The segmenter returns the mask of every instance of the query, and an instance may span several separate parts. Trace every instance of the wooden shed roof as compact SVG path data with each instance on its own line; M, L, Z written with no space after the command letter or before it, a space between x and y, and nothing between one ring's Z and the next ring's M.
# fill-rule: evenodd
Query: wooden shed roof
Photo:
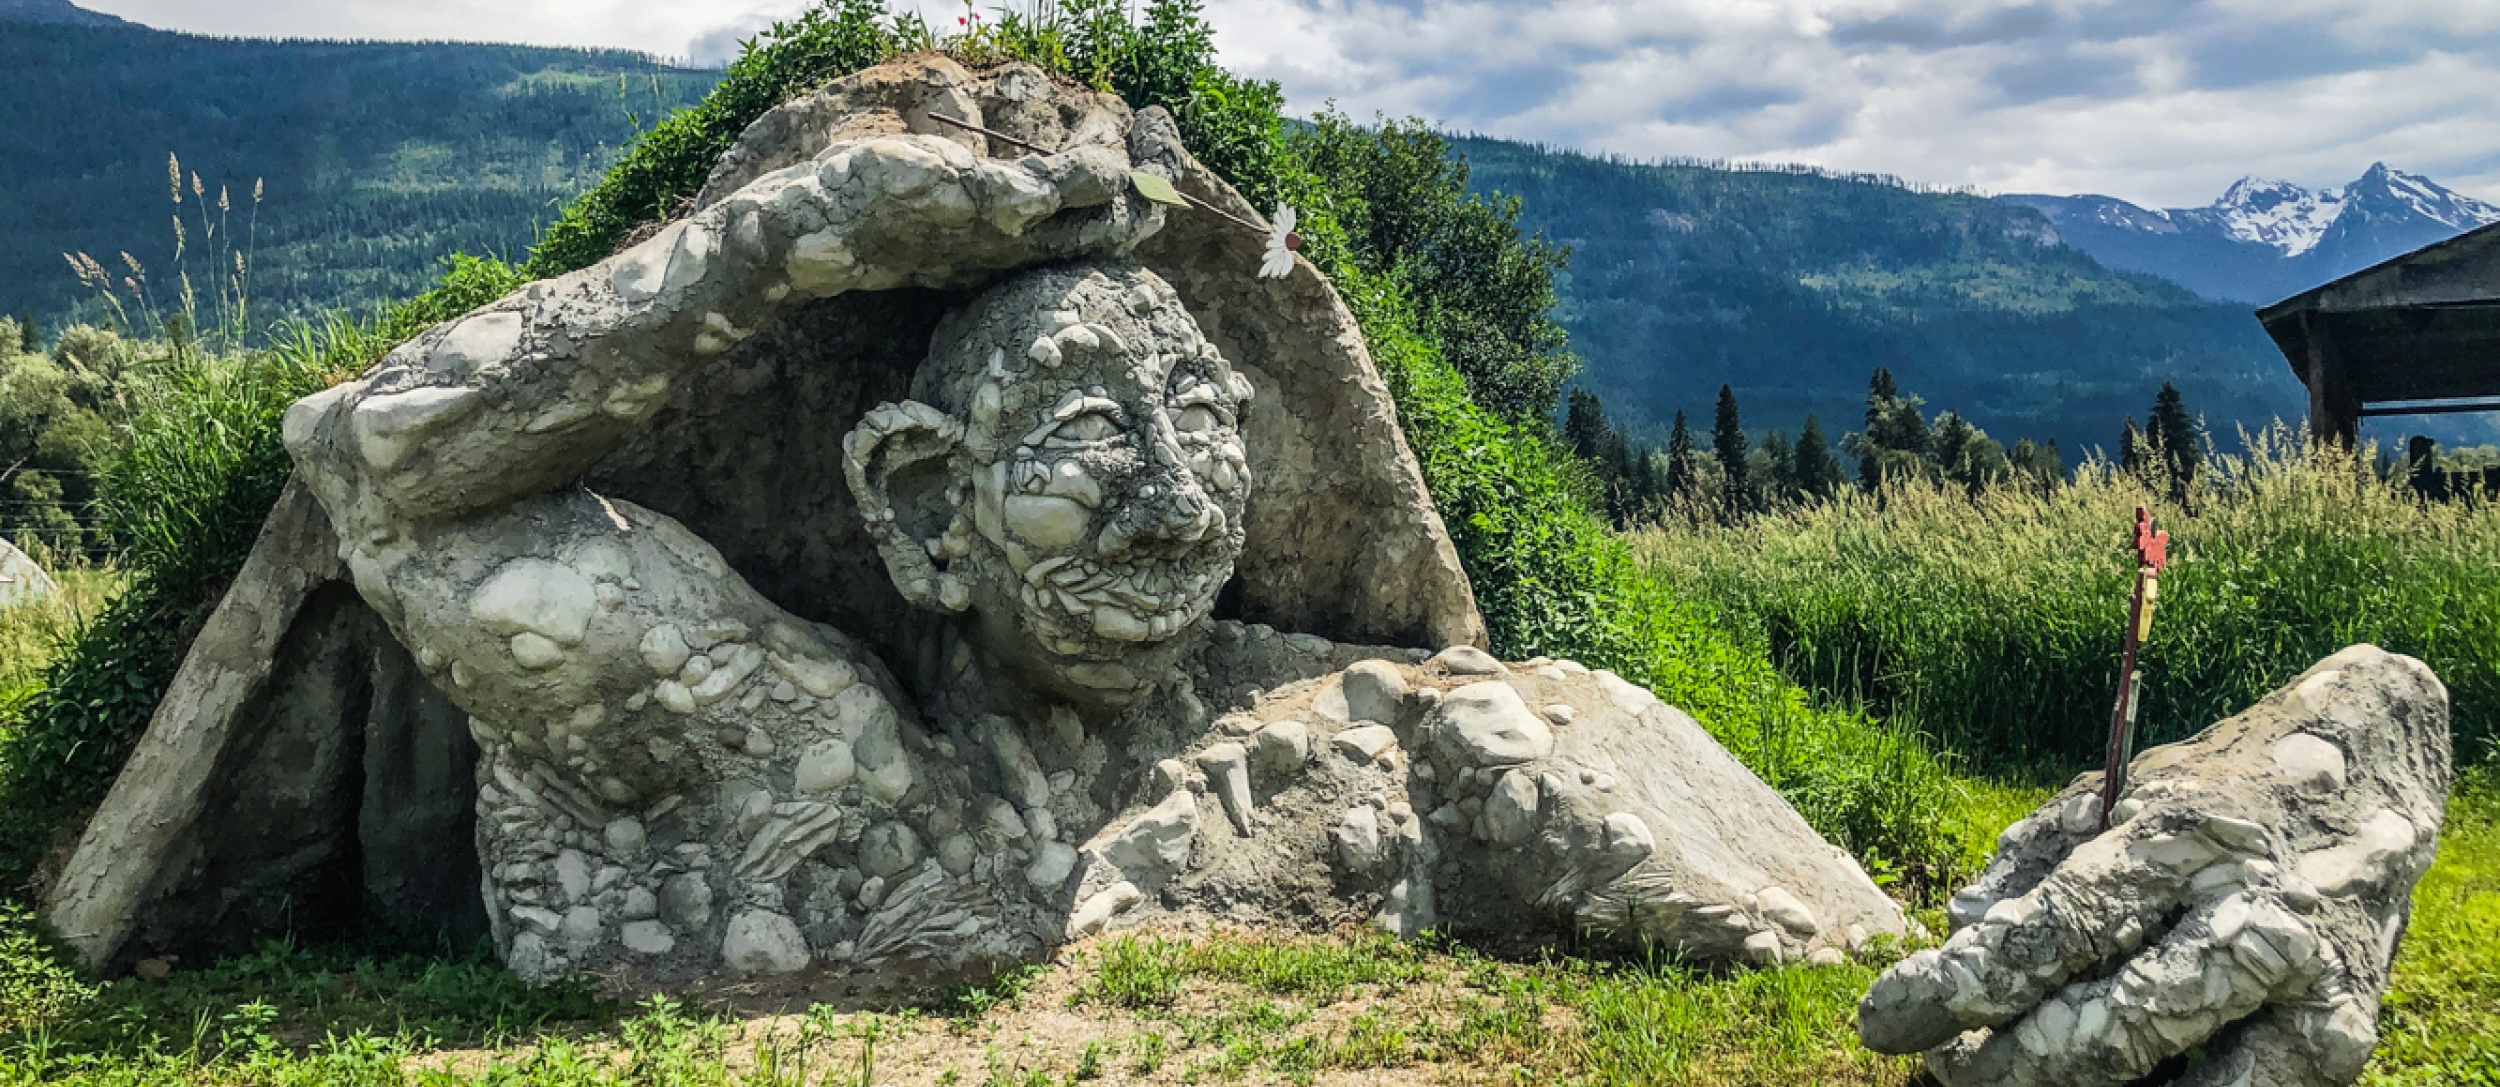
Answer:
M2410 252L2256 311L2259 319L2303 382L2312 382L2312 358L2332 357L2361 415L2411 414L2382 407L2392 402L2500 398L2500 223ZM2474 405L2474 410L2500 409L2500 404Z

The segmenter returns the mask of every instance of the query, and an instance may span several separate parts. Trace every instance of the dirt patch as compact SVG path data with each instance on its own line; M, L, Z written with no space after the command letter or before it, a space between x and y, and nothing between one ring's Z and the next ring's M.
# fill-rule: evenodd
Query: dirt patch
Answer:
M1433 960L1415 969L1421 976L1391 984L1353 983L1307 996L1193 973L1182 978L1168 1003L1122 1008L1102 992L1102 972L1114 938L1073 945L1033 974L1002 979L990 991L956 995L951 1008L851 1011L832 1009L711 1022L688 1017L682 1039L605 1040L567 1057L624 1066L674 1044L738 1077L889 1087L1037 1087L1083 1083L1150 1085L1215 1082L1424 1085L1508 1082L1519 1069L1551 1062L1556 1043L1574 1033L1575 1016L1540 1000L1495 994L1471 980L1458 960ZM527 1065L541 1051L524 1049L439 1051L409 1060L408 1068L475 1077L498 1065Z

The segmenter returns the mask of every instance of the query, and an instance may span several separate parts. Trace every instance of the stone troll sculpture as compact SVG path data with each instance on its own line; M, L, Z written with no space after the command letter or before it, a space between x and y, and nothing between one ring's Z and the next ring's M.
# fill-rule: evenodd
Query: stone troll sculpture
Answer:
M1656 944L1707 960L1828 962L1909 928L1896 904L1685 715L1613 675L1565 661L1498 662L1349 315L1314 268L1253 282L1257 243L1139 198L1130 173L1143 169L1241 214L1256 214L1182 150L1170 119L1012 67L981 75L928 57L869 71L766 115L730 153L691 210L600 264L527 287L405 344L357 380L297 403L284 423L302 486L291 492L49 896L54 923L100 966L241 937L345 894L404 927L471 917L521 975L813 996L916 987L1017 962L1106 929L1229 922L1598 935ZM1939 1069L2003 1065L2005 1046L1953 1036L2005 1022L2060 973L1978 946L2013 907L1991 905L1944 949L1906 961L1868 999L1869 1044L1940 1051ZM2342 668L2356 738L2399 720L2410 752L2444 735L2444 697L2419 666L2381 655ZM2167 848L2101 850L2089 878L2141 898L2148 933L2191 879ZM2020 825L1969 905L2030 890L2077 818L2061 808ZM2200 766L2141 778L2120 836L2186 818ZM2445 748L2405 793L2406 859L2429 856ZM1059 152L1007 159L932 113L1006 130ZM2394 831L2324 823L2285 848L2368 849ZM2382 978L2392 937L2342 953L2353 993ZM1959 970L1997 984L2011 961L2025 972L1974 1003ZM2203 1039L2233 1017L2217 1017L2159 1029ZM2075 930L2064 904L2024 913ZM2057 958L2079 977L2100 958Z
M856 77L759 122L689 212L595 266L521 289L397 348L365 375L294 405L283 428L304 492L286 502L322 522L330 600L365 679L288 687L315 667L277 662L264 706L325 705L231 728L218 754L190 715L163 713L52 893L58 926L100 962L126 961L311 902L321 878L358 882L379 912L421 924L482 896L485 934L523 976L599 975L621 986L923 983L1020 962L1086 933L1174 920L1616 934L1723 960L1825 959L1906 929L1899 907L1690 719L1625 681L1563 660L1504 665L1482 650L1483 627L1350 316L1307 262L1281 281L1254 280L1260 237L1140 197L1137 169L1255 215L1182 151L1169 116L1054 86L1028 67L980 76L928 59ZM475 841L473 876L401 842L412 823ZM929 113L997 126L1059 153L1005 158ZM292 763L361 763L360 788L251 778ZM469 788L413 787L434 763L472 767ZM277 658L323 657L321 636L275 637ZM363 871L319 877L300 858L324 852ZM256 845L218 837L226 826L285 827ZM338 796L271 814L268 797ZM290 721L364 717L307 734ZM186 663L211 677L222 649Z

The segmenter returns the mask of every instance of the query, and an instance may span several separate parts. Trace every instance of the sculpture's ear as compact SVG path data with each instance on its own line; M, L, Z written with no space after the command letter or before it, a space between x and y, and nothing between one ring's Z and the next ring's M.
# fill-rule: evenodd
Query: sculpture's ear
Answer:
M962 576L944 571L936 560L960 557L969 530L960 517L960 488L952 470L953 456L963 445L962 423L929 405L908 401L881 405L870 411L844 439L844 472L867 527L897 588L912 605L951 614L970 606L970 585Z

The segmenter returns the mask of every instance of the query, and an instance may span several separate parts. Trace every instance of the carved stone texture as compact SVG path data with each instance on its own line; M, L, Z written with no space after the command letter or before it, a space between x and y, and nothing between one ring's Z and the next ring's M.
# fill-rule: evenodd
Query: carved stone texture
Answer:
M57 590L54 580L21 550L5 540L0 540L0 610L50 598Z
M1611 673L1556 660L1511 667L1467 657L1456 672L1439 658L1354 649L1371 660L1260 691L1242 712L1226 715L1082 848L1070 936L1191 919L1322 925L1367 921L1404 936L1432 927L1527 938L1577 931L1711 959L1753 962L1830 961L1879 936L1904 936L1906 919L1847 854L1821 840L1785 801L1720 748L1692 719ZM1218 626L1203 665L1209 675L1280 676L1335 651L1258 628ZM1243 771L1243 746L1268 754Z
M1872 1049L1927 1053L1928 1065L1946 1085L2125 1085L2158 1074L2171 1084L2327 1087L2355 1082L2375 1045L2379 1005L2410 908L2410 889L2433 860L2451 774L2447 691L2423 663L2363 644L2330 656L2260 703L2188 740L2138 755L2108 831L2100 831L2100 775L2090 773L2006 832L1980 881L1953 899L1954 933L1942 948L1915 953L1880 978L1860 1006L1860 1035ZM2177 1061L2194 1050L2202 1058L2181 1069Z
M302 934L374 919L412 936L467 943L486 933L471 835L474 749L455 709L416 672L408 655L338 577L337 540L323 511L301 485L290 485L272 513L258 547L199 634L142 741L47 895L52 923L94 963L111 966L159 953L249 949L281 917Z
M1292 630L1375 644L1484 645L1488 639L1463 570L1396 420L1395 409L1349 310L1319 271L1304 260L1283 280L1256 278L1265 238L1203 211L1174 212L1134 253L1175 291L1206 337L1259 392L1243 420L1251 473L1262 482L1249 499L1236 593L1224 614ZM902 131L939 136L981 153L1013 158L1027 152L927 118L940 112L1046 148L1105 145L1168 175L1178 189L1255 223L1265 215L1188 153L1170 116L1158 107L1133 112L1115 96L1057 83L1031 65L1015 64L975 74L944 57L921 57L879 66L768 112L726 153L694 207L709 207L766 174L804 160L837 140ZM747 373L740 382L767 400L786 378ZM733 562L748 569L737 544L723 543ZM669 500L649 504L676 513Z

